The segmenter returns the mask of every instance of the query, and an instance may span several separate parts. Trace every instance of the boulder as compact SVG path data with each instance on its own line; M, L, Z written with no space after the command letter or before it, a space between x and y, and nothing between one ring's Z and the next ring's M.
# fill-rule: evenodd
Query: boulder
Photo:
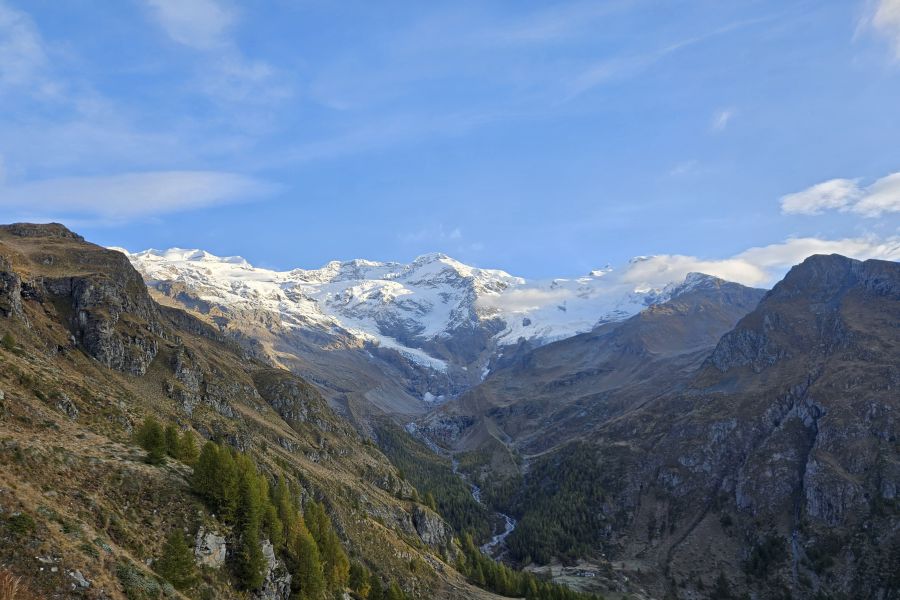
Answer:
M225 537L218 535L214 532L206 530L203 526L198 531L195 543L194 553L196 561L199 565L214 568L219 568L224 564L227 554L227 547Z

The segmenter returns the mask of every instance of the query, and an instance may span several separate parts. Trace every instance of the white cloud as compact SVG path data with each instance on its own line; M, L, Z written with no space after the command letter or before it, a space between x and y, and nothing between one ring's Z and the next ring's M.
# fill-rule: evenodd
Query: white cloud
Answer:
M828 209L854 213L871 218L878 217L885 213L900 212L900 171L879 179L866 187L861 187L858 179L834 179L814 185L802 191L786 195L781 198L781 211L786 214L817 215Z
M720 132L725 130L736 114L736 109L732 108L726 108L718 111L714 114L711 123L711 129L715 132Z
M209 171L162 171L158 172L130 173L110 176L60 178L0 187L0 208L25 214L62 215L97 218L119 222L183 211L251 200L273 191L273 185L239 174Z
M817 238L791 238L782 242L748 249L730 257L708 259L684 255L660 255L634 258L622 268L608 271L586 278L520 282L498 293L480 296L478 302L480 308L515 313L531 313L544 310L554 314L563 306L569 316L582 315L586 323L596 319L599 306L605 306L609 310L620 310L622 298L627 298L635 291L659 290L670 284L682 282L690 272L700 272L753 287L771 287L794 265L815 254L840 254L858 259L900 260L900 236L884 239L869 237L828 240Z
M815 254L840 254L861 260L875 258L887 260L900 260L900 237L882 239L874 237L849 238L833 240L809 237L789 239L783 242L749 249L730 257L712 260L682 255L659 255L633 260L620 276L623 281L637 287L649 288L658 287L672 281L679 281L691 272L700 272L747 285L768 287L774 283L792 266Z
M572 297L572 290L564 288L552 289L528 288L514 288L499 294L490 294L478 297L478 304L480 308L489 309L501 309L513 312L526 312L536 310L549 305L556 305Z
M866 21L874 30L886 38L893 46L895 58L900 61L900 0L878 0L873 6L874 8L871 13L867 16Z
M885 213L900 212L900 173L895 173L877 180L868 187L860 200L852 207L852 211L867 217L877 217Z
M230 44L229 31L234 21L234 16L232 12L213 0L146 0L160 26L175 42L200 50L211 50L224 47Z
M782 197L781 202L782 213L791 214L800 214L813 215L820 214L823 210L844 209L861 196L862 192L858 185L858 180L842 179L833 179L812 186L800 192L789 194Z

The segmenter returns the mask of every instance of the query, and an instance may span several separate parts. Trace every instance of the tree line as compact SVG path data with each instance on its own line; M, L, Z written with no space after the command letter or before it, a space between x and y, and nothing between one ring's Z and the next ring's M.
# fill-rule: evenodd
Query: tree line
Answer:
M191 489L222 524L232 530L228 566L239 587L246 590L259 589L265 581L266 561L262 548L263 540L268 540L291 574L292 596L295 600L320 600L346 588L349 584L351 565L322 503L310 499L301 510L299 489L283 477L271 482L248 455L234 449L209 440L198 453L194 435L187 431L180 433L174 425L162 426L154 417L147 417L135 434L135 439L147 453L145 459L149 464L162 465L168 456L194 467L190 482ZM178 589L190 589L197 581L193 552L183 532L177 529L169 535L154 569ZM381 596L377 600L385 600L390 596Z
M273 485L248 456L234 449L207 441L198 457L191 482L193 490L219 519L232 527L236 545L231 564L235 577L244 589L257 589L262 585L266 566L262 550L262 539L268 539L291 573L294 597L298 600L319 600L329 593L345 589L349 580L350 564L323 505L311 500L300 510L299 490L284 478L278 478Z
M471 535L467 534L463 536L462 545L463 552L457 563L457 570L463 574L475 585L507 597L524 597L528 600L598 600L602 597L577 592L568 587L539 579L533 574L526 571L517 571L500 562L494 560L480 551L476 546Z

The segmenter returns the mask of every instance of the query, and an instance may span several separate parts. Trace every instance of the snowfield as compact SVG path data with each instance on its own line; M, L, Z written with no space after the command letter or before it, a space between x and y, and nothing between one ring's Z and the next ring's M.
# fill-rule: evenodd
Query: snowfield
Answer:
M424 255L407 264L361 260L330 262L320 269L277 271L255 267L240 257L219 257L198 249L147 250L133 253L117 248L126 254L149 285L179 284L196 297L212 305L273 313L284 328L316 328L326 331L337 330L385 348L393 348L417 364L439 371L446 370L446 361L425 351L429 343L449 339L456 335L489 327L496 347L517 343L521 338L540 344L588 331L600 323L625 319L647 306L670 297L675 286L656 287L626 282L608 267L578 278L531 282L499 270L473 268L440 253Z

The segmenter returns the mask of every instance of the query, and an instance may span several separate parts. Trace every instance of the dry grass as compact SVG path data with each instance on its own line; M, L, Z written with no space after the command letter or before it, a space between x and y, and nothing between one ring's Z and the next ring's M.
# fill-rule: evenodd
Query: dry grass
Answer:
M22 578L14 575L5 569L0 571L0 600L41 600L40 596L36 595L21 582Z
M0 573L0 600L16 600L19 598L20 582L21 577L16 577L8 572L4 571Z

